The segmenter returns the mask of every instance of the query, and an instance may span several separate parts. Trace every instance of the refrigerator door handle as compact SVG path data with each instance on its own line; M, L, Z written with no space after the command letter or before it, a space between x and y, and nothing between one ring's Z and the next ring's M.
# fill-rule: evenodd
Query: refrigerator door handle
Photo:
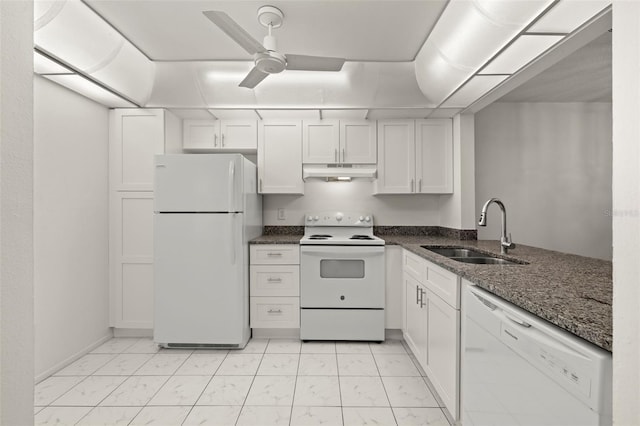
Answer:
M235 163L233 160L229 162L228 178L228 182L229 212L233 212L236 211L235 204Z
M229 214L231 223L229 229L230 227L231 241L231 264L235 266L236 260L236 229L235 231L236 223L236 219L235 221L236 214Z

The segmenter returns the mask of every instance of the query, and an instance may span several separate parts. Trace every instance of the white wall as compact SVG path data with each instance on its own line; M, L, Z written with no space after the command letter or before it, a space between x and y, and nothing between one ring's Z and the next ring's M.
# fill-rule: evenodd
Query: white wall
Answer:
M640 2L617 1L613 2L613 101L613 252L613 388L614 396L613 413L614 425L636 425L640 424L640 321L639 309L640 300L640 147L638 142L640 138L640 78L638 72L640 68Z
M328 182L320 180L310 180L305 183L305 192L304 196L286 195L263 195L263 217L264 225L280 226L285 225L304 225L304 214L311 211L330 211L334 210L371 212L374 216L374 225L413 225L436 226L440 225L439 202L440 195L372 195L373 189L373 182L356 179L351 182ZM277 220L277 208L285 208L286 220Z
M610 103L495 103L476 114L476 165L476 210L477 216L485 201L492 197L499 197L506 205L508 231L512 233L514 242L553 250L611 260L611 215L612 127ZM497 206L490 206L487 228L478 227L478 239L500 239L500 214Z
M0 106L0 318L0 425L24 425L33 424L33 181L32 177L33 167L33 92L31 75L33 66L33 3L25 1L0 1Z
M40 77L34 78L34 208L35 252L35 375L39 380L110 334L108 323L109 286L108 279L108 109L79 95Z

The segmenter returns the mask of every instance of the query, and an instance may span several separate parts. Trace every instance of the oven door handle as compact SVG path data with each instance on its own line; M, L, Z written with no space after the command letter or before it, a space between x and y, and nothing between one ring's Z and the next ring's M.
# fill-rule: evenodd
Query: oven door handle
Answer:
M379 249L373 250L362 250L358 247L354 246L320 246L313 246L314 248L305 245L301 250L301 254L317 257L323 257L329 259L333 259L337 260L344 259L369 258L384 255L384 246L375 246ZM339 250L343 247L348 247L348 250Z

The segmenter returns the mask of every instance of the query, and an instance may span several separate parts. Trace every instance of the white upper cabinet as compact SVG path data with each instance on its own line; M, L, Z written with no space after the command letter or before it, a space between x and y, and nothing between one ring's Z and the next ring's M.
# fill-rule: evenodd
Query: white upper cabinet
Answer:
M453 154L452 121L448 119L428 119L426 120L416 120L416 178L417 184L416 193L453 193Z
M110 158L111 178L110 186L112 190L121 191L153 191L154 167L154 155L165 153L165 139L167 132L165 128L165 110L159 109L114 109L110 115Z
M258 191L263 194L304 194L304 183L302 177L302 124L300 120L282 121L270 121L262 120L258 128L258 151L257 155L258 165Z
M350 164L375 164L377 161L377 153L376 122L367 120L340 120L340 141L342 156L342 162Z
M453 192L453 154L452 123L451 119L428 119L424 120L378 120L378 176L375 187L375 193L382 194L400 194L415 193L432 194Z
M331 164L339 162L340 141L339 120L303 120L303 157L302 162L305 164Z
M375 192L396 194L413 193L415 188L415 125L414 120L379 120L377 124L378 128L378 156L377 179L375 183Z
M375 122L364 120L323 120L303 120L303 164L336 164L340 163L351 164L375 164L377 159L376 132Z
M191 120L185 119L183 122L183 149L186 151L212 151L245 152L254 152L257 148L257 120Z

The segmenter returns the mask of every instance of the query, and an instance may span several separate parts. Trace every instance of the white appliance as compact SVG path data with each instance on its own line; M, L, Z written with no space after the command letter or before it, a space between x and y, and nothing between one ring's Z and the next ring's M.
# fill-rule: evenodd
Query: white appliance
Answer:
M300 290L301 322L300 335L302 340L350 340L383 341L385 336L384 318L385 296L385 241L373 235L373 219L371 214L348 212L320 212L308 214L306 218L305 234L300 242Z
M610 353L563 330L475 286L465 286L462 310L465 314L463 320L463 354L461 376L461 392L462 422L463 426L494 425L546 425L569 426L612 425L612 359Z
M218 347L243 348L250 337L249 320L248 267L248 241L262 233L261 197L257 193L257 177L255 165L239 154L174 154L155 156L154 227L154 281L155 289L154 341L163 347Z

